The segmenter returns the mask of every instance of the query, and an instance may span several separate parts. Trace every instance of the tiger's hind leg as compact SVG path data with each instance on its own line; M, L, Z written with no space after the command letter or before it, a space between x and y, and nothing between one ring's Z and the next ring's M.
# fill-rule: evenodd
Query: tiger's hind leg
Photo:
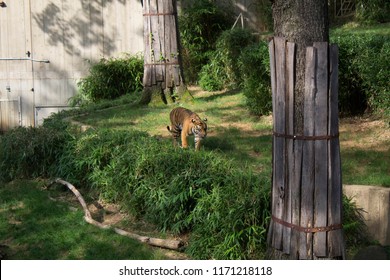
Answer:
M181 134L181 130L179 130L174 126L173 125L171 129L168 125L167 127L168 131L172 134L173 140L173 145L174 147L178 146L178 139L179 139Z

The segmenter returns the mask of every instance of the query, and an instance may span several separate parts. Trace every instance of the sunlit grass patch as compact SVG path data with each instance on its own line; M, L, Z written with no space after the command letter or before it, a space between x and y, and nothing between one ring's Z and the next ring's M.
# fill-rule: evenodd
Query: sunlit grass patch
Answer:
M15 181L0 187L0 244L6 248L6 259L96 259L147 259L162 258L149 247L126 237L120 236L111 231L104 231L86 223L83 218L84 212L76 206L70 208L68 202L56 200L50 196L48 191L43 189L43 183L36 181Z

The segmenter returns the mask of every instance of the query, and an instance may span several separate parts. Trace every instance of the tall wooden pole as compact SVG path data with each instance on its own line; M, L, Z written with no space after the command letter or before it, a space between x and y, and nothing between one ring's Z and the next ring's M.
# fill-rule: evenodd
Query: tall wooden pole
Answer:
M176 0L143 0L143 7L144 29L144 78L143 82L144 88L143 98L142 103L148 103L153 100L166 103L175 102L174 90L179 96L185 88L181 65L181 60L179 50L179 39L177 23L177 13Z
M338 62L338 46L328 46L327 1L290 0L286 1L276 0L274 4L275 38L270 42L271 78L273 97L273 119L274 123L272 193L272 218L268 236L270 258L311 259L343 259L345 254L342 224L342 194L340 154L338 135Z

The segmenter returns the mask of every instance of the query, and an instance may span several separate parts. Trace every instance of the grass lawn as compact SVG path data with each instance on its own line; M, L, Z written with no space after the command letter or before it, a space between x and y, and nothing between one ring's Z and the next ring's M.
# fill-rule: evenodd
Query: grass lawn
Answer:
M245 98L241 92L204 92L196 88L190 88L195 99L181 103L181 105L195 111L202 117L207 117L209 134L204 143L204 150L216 150L243 166L247 165L263 176L271 176L272 116L257 117L250 115L244 106ZM340 143L341 148L343 184L375 185L390 187L390 129L383 121L368 117L357 117L340 119ZM169 138L170 134L165 127L169 124L169 113L173 106L141 107L136 107L132 105L124 105L106 109L75 118L78 121L98 128L125 129L136 128L162 138Z
M23 260L27 259L50 260L70 259L75 260L94 259L92 260L109 259L162 259L166 258L161 252L131 239L116 234L111 231L99 229L85 222L83 218L84 213L77 204L69 205L69 199L61 201L60 197L68 193L60 190L44 190L42 181L15 181L0 187L0 258Z
M363 34L372 34L388 36L390 35L390 23L385 23L370 25L364 25L354 22L350 22L341 26L330 30L331 34L332 35L339 34L341 35L347 33L345 32L350 33L358 35Z
M70 199L61 199L65 194L69 196L69 191L44 189L44 181L15 181L0 187L0 258L4 258L4 253L8 259L152 259L183 258L179 256L167 256L163 250L155 249L109 231L104 231L86 223L83 218L83 213L77 201ZM241 166L248 168L263 178L271 178L272 127L272 116L255 117L249 114L244 105L245 99L242 93L236 91L204 92L196 88L190 88L195 98L179 105L189 108L208 120L209 133L204 143L204 150L217 152ZM343 184L366 184L390 187L390 129L382 120L360 117L340 119L340 135L342 159ZM75 121L95 127L117 130L126 130L134 128L145 131L154 136L169 141L170 135L166 128L169 124L169 112L174 106L158 106L140 107L127 103L99 110L92 110L81 116L73 117ZM128 229L136 231L146 225L140 224L131 226L126 218L122 225ZM145 234L150 233L150 229L145 226Z
M341 150L342 162L343 182L346 184L369 185L375 185L379 186L390 187L390 127L382 121L371 118L359 117L361 118L346 118L341 120L340 132Z

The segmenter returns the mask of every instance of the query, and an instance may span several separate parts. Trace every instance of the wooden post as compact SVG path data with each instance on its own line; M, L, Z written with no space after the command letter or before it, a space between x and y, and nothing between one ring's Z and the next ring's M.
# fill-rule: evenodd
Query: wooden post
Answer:
M334 45L329 46L326 42L314 43L313 47L307 47L306 52L304 109L304 120L303 135L295 135L294 119L295 44L291 43L280 37L275 37L269 44L271 64L271 81L273 96L273 116L274 128L273 151L272 204L272 217L268 235L269 244L282 258L301 259L341 259L345 257L341 214L342 204L342 194L340 154L338 135L338 127L337 86L338 72L337 68L338 50Z
M338 224L342 223L342 202L338 203L333 203L333 201L338 201L342 196L341 164L339 138L334 136L328 143L328 156L329 160L328 171L329 169L328 180L329 185L328 188L328 223L333 224ZM330 76L329 87L328 106L329 110L328 123L328 131L329 135L339 135L338 106L338 47L335 45L330 45ZM329 232L328 237L328 245L331 255L341 256L345 257L345 248L339 245L344 243L344 237L341 229Z
M144 92L143 103L148 103L155 97L161 98L164 103L169 103L174 101L173 91L175 90L180 93L184 91L184 83L181 68L179 50L179 43L177 23L176 0L143 0L143 6L144 28L144 80L143 78Z

